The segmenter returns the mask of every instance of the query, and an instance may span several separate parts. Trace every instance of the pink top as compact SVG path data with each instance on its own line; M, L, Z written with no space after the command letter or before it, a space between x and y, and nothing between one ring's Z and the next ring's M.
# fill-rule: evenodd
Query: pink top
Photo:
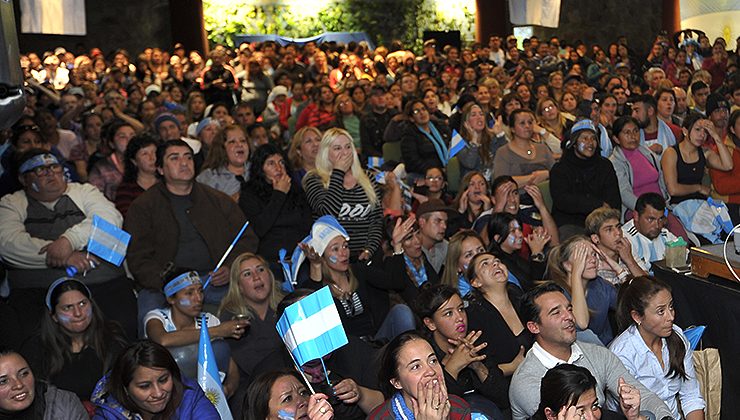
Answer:
M634 196L639 197L646 192L654 192L662 196L663 195L659 184L659 177L660 175L658 171L641 152L637 149L630 151L631 150L621 149L632 167L633 175L632 183Z

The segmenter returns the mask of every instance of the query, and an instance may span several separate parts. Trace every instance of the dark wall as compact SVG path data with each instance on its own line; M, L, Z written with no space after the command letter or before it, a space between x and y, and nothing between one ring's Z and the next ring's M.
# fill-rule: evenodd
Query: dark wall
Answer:
M626 35L630 48L640 53L647 52L655 37L661 29L662 21L662 2L649 0L609 0L605 1L583 0L562 0L559 28L555 29L539 27L535 27L534 34L542 39L555 35L567 41L584 40L588 45L599 44L605 49L621 35Z
M40 52L62 46L72 51L78 52L80 48L89 51L90 48L99 47L106 55L119 48L125 48L132 54L137 54L147 47L157 47L170 49L172 45L169 0L86 0L87 36L71 36L28 34L19 34L19 46L21 52L35 51ZM14 0L17 28L20 33L20 11L19 0Z

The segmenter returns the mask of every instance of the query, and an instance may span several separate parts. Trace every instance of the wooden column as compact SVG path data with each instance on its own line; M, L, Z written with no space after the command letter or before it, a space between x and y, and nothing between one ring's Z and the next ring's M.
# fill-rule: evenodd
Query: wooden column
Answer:
M662 0L662 10L663 14L662 19L662 29L668 33L669 37L681 29L680 0Z
M476 0L476 41L483 43L488 43L488 38L492 35L498 35L504 37L511 32L511 26L509 22L508 4L507 0Z
M206 32L204 27L203 10L203 4L202 0L170 0L169 3L171 26L171 32L173 45L178 42L182 43L187 51L193 50L197 50L205 54L208 52L208 46Z

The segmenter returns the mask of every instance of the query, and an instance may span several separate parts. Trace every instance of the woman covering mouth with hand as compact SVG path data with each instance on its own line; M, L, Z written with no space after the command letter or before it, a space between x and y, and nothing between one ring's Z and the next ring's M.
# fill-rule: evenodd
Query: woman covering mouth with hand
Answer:
M482 331L468 330L467 305L454 288L444 285L436 285L425 288L415 301L415 313L423 322L425 334L442 366L448 393L460 395L470 404L472 411L484 414L489 418L498 419L503 418L500 409L508 407L508 382L494 362L487 360L484 350L489 344L481 339Z
M38 419L51 420L55 419L88 420L89 416L77 397L73 393L61 390L52 385L36 380L26 360L19 354L10 350L0 349L0 419Z
M471 410L469 404L460 397L448 394L442 365L431 345L417 333L408 331L394 338L386 347L382 355L378 378L381 389L388 399L368 416L368 420L402 420L406 419L427 420L471 420Z

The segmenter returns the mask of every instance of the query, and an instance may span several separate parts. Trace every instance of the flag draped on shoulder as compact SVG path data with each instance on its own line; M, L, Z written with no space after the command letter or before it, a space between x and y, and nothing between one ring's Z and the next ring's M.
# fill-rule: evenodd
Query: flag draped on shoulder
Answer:
M347 337L331 294L329 287L326 286L288 307L278 321L276 327L283 341L295 360L297 365L301 366L312 360L318 359L348 343Z
M202 317L200 337L198 349L198 383L201 388L207 397L215 407L219 414L222 420L233 420L221 383L219 373L211 343L205 313Z
M89 252L119 267L125 258L127 247L131 239L131 235L115 225L96 215L93 218L92 229L87 248Z

